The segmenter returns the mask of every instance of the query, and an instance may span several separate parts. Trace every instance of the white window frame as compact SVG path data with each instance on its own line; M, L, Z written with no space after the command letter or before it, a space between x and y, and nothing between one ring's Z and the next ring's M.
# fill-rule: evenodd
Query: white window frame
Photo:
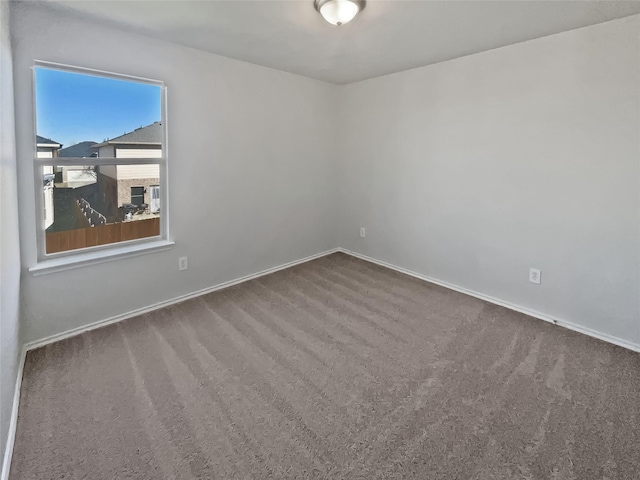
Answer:
M166 104L167 92L164 82L125 74L121 74L87 68L36 60L32 68L33 100L33 131L32 150L33 154L36 219L37 253L37 264L29 269L33 274L37 275L75 268L86 265L110 261L117 257L134 256L168 249L174 244L169 237L168 153ZM154 158L133 158L99 157L84 158L70 157L38 158L36 142L37 129L36 80L36 71L37 67L140 83L161 87L162 156ZM43 174L43 166L66 166L87 165L91 166L106 165L141 165L143 164L158 164L160 173L160 201L163 206L160 210L160 233L156 236L54 253L46 253L46 234L44 213Z

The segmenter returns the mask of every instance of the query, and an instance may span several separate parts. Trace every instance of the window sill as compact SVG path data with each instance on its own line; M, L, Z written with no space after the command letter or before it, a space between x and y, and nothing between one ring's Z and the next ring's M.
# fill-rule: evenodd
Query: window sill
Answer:
M146 254L153 253L170 249L176 243L168 240L157 240L140 244L117 247L99 251L82 253L70 256L41 261L29 269L33 276L38 276L103 263Z

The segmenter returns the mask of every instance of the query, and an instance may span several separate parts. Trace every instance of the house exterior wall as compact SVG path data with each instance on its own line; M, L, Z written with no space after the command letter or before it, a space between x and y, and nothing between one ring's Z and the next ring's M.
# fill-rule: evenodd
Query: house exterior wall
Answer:
M118 198L118 207L121 207L125 203L131 203L131 187L141 186L145 188L144 199L144 203L149 204L150 202L150 186L155 185L159 185L159 178L145 178L139 179L126 179L120 180L119 178L117 182Z
M159 165L155 164L151 164L147 165L143 164L144 165L106 165L100 166L100 172L102 174L118 180L124 180L140 178L140 179L151 178L159 178Z
M114 165L100 165L99 168L100 174L109 177L113 179L117 179L117 175L116 166Z
M150 204L149 186L159 184L159 164L143 164L141 165L109 165L100 167L101 179L103 184L100 188L105 205L113 198L117 198L116 210L126 203L131 203L131 187L140 186L145 187L144 203ZM136 148L141 145L123 146L110 146L100 147L99 152L100 157L115 155L116 158L159 158L163 155L160 147ZM117 194L112 193L113 184L117 188Z
M107 145L103 146L98 149L98 156L101 157L129 158L160 158L162 155L162 150L160 145L155 146L147 145L133 144L131 145Z
M116 176L117 180L124 180L141 179L143 180L152 178L155 179L159 178L159 165L155 164L150 164L146 165L117 165L116 170Z
M115 150L114 146L110 145L105 145L107 146L103 146L98 149L98 157L114 157L115 155Z
M49 228L54 222L54 191L52 182L49 182L44 185L44 204L43 202L44 209L44 213L45 229ZM43 175L49 174L53 174L53 166L43 166Z
M44 215L45 229L48 229L54 222L54 198L53 185L49 184L44 187Z
M121 205L117 202L118 194L118 189L117 182L114 176L105 173L105 166L101 166L97 176L98 192L101 203L102 213L106 216L108 224L119 218L118 209ZM108 166L107 172L109 172L112 166ZM112 167L115 171L115 166Z
M98 178L99 188L103 203L109 212L116 210L126 203L131 203L131 187L140 186L144 187L147 191L144 197L144 203L148 204L150 199L148 190L151 185L159 185L159 165L108 165L106 166L100 166ZM113 198L117 198L117 203L113 205ZM117 189L114 193L113 188Z
M116 158L162 158L162 151L159 146L156 148L141 148L119 147L116 148Z
M39 158L54 158L58 157L58 148L50 147L37 147L36 157Z
M62 182L67 183L81 182L84 183L91 182L89 183L95 182L95 172L85 166L65 166L61 168L62 172Z
M145 188L144 203L150 204L150 196L149 187L153 185L159 185L159 165L155 164L149 165L104 165L99 167L98 182L100 195L105 211L105 215L121 216L117 211L125 204L131 203L131 187L141 186Z

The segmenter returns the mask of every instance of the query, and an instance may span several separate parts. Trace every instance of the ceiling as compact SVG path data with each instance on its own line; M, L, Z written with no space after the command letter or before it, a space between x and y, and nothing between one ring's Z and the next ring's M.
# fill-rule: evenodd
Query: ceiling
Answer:
M241 60L338 84L348 83L430 64L630 15L640 13L640 1L528 0L494 1L368 0L365 9L349 24L339 27L328 24L314 9L312 0L228 0L224 1L158 0L153 1L45 0L50 4L69 13L74 12L90 20Z

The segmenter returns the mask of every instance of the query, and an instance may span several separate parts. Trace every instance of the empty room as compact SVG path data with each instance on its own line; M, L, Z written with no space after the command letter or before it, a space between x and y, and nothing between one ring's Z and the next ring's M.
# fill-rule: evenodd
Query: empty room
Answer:
M640 479L640 1L449 0L0 0L0 382L1 480L109 479Z

